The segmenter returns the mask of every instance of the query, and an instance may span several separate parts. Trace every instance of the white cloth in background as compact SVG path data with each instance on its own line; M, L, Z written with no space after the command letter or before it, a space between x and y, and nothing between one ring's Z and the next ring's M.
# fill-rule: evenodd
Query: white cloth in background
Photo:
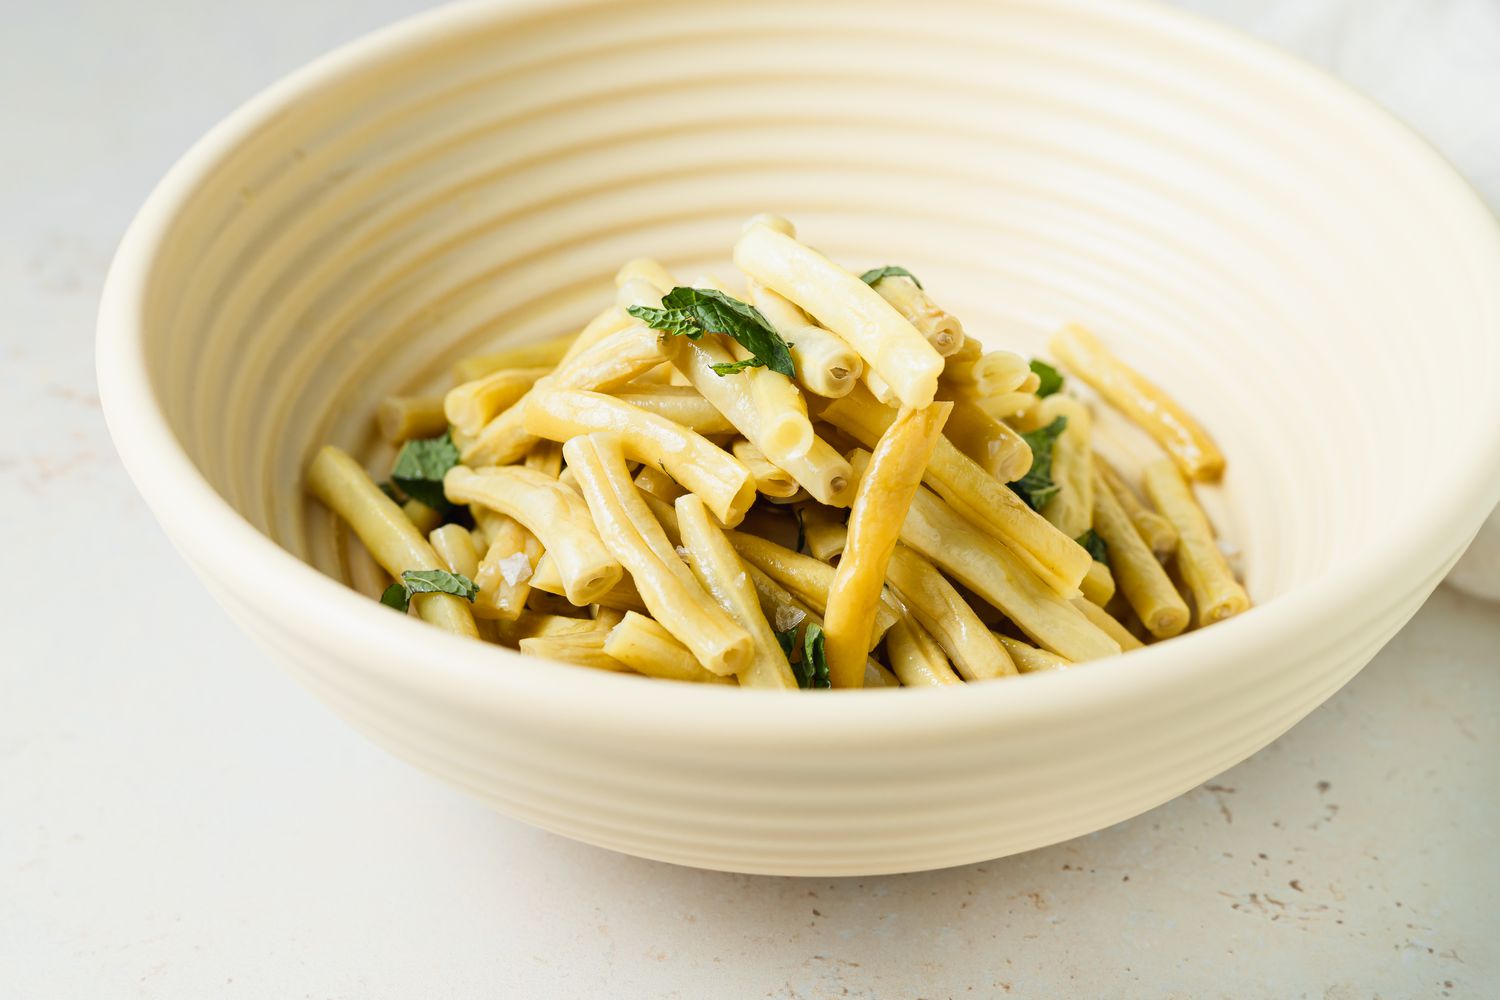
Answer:
M1367 93L1425 135L1471 180L1493 209L1500 213L1500 0L1179 0L1178 5L1235 25L1330 70ZM1500 512L1495 511L1447 581L1478 596L1500 601Z
M1500 210L1500 0L1179 0L1177 5L1240 27L1344 78L1416 128L1445 153L1485 196L1492 208Z

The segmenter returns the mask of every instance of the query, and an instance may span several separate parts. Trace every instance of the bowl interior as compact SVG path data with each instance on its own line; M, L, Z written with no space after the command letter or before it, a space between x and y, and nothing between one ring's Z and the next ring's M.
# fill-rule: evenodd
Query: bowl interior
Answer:
M683 274L724 265L742 218L766 209L792 216L805 239L853 267L902 263L989 345L1035 350L1059 323L1083 321L1201 417L1231 460L1213 503L1222 530L1241 547L1251 595L1270 603L1418 518L1466 457L1462 428L1500 368L1500 341L1476 336L1475 310L1495 303L1445 247L1473 240L1473 210L1453 187L1425 183L1440 164L1418 146L1393 155L1387 126L1335 87L1309 92L1299 70L1280 77L1205 29L1186 30L1132 4L936 1L921 10L880 0L706 4L655 0L631 5L577 4L475 8L300 82L296 102L271 95L206 172L164 235L142 304L149 374L175 434L210 484L254 526L301 559L367 590L377 582L341 549L325 514L304 499L300 470L325 441L381 459L370 416L382 394L442 388L453 360L496 345L575 329L609 299L613 270L630 256L655 255ZM1127 454L1140 444L1123 432L1112 439Z

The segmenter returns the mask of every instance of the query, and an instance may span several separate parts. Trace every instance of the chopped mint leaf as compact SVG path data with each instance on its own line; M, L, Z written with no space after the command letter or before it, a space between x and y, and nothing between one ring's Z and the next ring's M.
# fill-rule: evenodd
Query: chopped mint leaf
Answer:
M788 346L759 311L753 306L713 289L699 289L679 286L664 295L661 308L630 306L627 312L654 329L669 335L681 335L695 340L707 333L724 334L742 345L753 357L745 361L712 366L721 377L751 367L765 367L789 377L795 374Z
M780 646L790 665L796 645L798 626L795 624L785 629L775 630L775 635ZM794 664L792 672L796 673L796 668Z
M1107 566L1110 564L1108 548L1106 543L1092 528L1076 538L1077 543L1090 553L1094 560Z
M807 683L801 685L810 688L832 688L824 649L825 641L823 628L814 621L807 625L803 638L802 674L798 676L800 685L804 675L807 679Z
M1039 384L1035 394L1039 397L1045 397L1055 393L1061 389L1064 379L1060 372L1049 364L1038 359L1033 359L1030 363L1030 370L1038 376Z
M717 375L724 376L753 367L760 367L764 364L757 358L749 358L734 362L713 364L709 366Z
M446 510L449 506L443 491L443 480L447 472L461 461L459 451L452 441L451 432L445 432L441 437L408 440L399 452L392 473L392 480L406 495L440 511Z
M407 612L410 597L402 583L398 582L392 584L385 589L380 598L380 603L403 613Z
M630 306L626 311L653 329L665 334L685 336L692 340L697 340L707 332L689 311L641 306Z
M808 619L803 632L799 657L798 653L797 630L806 616L799 614L798 620L786 629L775 629L775 634L799 687L803 689L818 688L831 688L828 666L826 661L824 632L822 626Z
M405 613L413 595L425 593L445 593L463 598L471 602L477 597L479 587L463 575L435 569L403 572L400 581L389 586L382 594L380 603Z
M1033 458L1031 467L1023 478L1008 485L1034 510L1040 510L1061 488L1051 477L1053 447L1058 437L1066 427L1067 421L1065 416L1058 416L1047 426L1033 431L1022 432L1021 436L1031 448Z
M909 271L903 267L892 265L887 265L869 270L860 275L861 280L872 287L886 277L908 277L919 289L923 288L920 281Z
M444 570L434 569L432 570L406 571L402 573L402 580L410 594L429 593L444 593L461 597L472 602L478 595L478 586L464 575L451 573Z

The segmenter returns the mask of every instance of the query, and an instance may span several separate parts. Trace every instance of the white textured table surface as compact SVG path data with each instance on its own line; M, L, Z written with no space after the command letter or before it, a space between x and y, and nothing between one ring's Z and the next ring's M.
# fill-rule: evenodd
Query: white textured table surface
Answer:
M1003 861L922 875L861 880L757 879L674 868L579 846L495 815L367 745L279 673L225 618L170 549L114 460L93 391L92 332L96 297L113 243L155 179L193 138L255 89L332 45L417 7L401 0L202 4L186 0L15 5L0 36L0 303L0 537L4 651L0 656L0 998L585 996L619 998L1113 996L1381 998L1496 995L1500 961L1495 832L1500 823L1500 610L1444 589L1346 690L1271 747L1206 786L1150 813L1090 837ZM1500 202L1500 125L1494 106L1500 11L1491 1L1306 3L1197 0L1191 6L1248 26L1338 68L1418 122Z

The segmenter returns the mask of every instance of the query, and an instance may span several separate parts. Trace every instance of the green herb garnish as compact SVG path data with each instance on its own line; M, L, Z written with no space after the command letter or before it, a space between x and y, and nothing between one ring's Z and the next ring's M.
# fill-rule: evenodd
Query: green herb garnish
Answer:
M464 575L451 573L442 570L403 571L400 581L392 584L381 595L380 602L401 612L407 612L412 595L426 593L443 593L461 597L473 603L478 593L478 587Z
M794 625L786 629L773 631L777 640L789 664L792 663L794 651L796 647L796 641L798 626ZM793 672L796 673L796 668L793 664Z
M392 480L408 497L415 499L439 511L446 511L450 506L443 492L443 480L448 471L460 463L460 454L451 437L451 432L446 432L440 437L410 440L405 443L398 454L392 472Z
M751 359L711 366L721 377L751 367L765 367L789 377L795 374L788 346L756 308L713 289L676 287L662 297L662 308L631 306L627 312L663 334L685 336L696 341L707 333L723 334L730 337L751 353Z
M804 632L801 671L798 678L800 687L830 689L831 683L824 649L825 641L823 627L814 622L809 622Z
M1039 510L1061 489L1051 476L1053 448L1057 439L1066 427L1067 421L1065 416L1058 416L1047 426L1033 431L1022 432L1021 436L1032 449L1032 464L1025 477L1008 485L1034 510Z
M924 288L920 281L909 271L903 267L891 265L886 265L881 267L871 269L860 275L861 280L872 287L886 277L907 277L920 289Z
M406 498L391 481L387 480L379 483L377 485L381 492L390 500L399 505L404 503Z
M764 363L758 358L748 358L729 363L721 363L711 364L710 368L718 375L723 376L736 373L752 367L764 367Z
M1075 539L1078 544L1088 551L1094 560L1106 566L1110 565L1108 546L1095 530L1090 529Z
M1038 376L1039 384L1035 393L1038 397L1045 397L1055 393L1061 389L1064 379L1060 372L1049 364L1038 359L1033 359L1030 363L1030 370Z
M825 641L823 627L810 619L804 619L788 628L773 631L800 689L832 688L825 653ZM799 656L798 651L797 630L806 620Z

